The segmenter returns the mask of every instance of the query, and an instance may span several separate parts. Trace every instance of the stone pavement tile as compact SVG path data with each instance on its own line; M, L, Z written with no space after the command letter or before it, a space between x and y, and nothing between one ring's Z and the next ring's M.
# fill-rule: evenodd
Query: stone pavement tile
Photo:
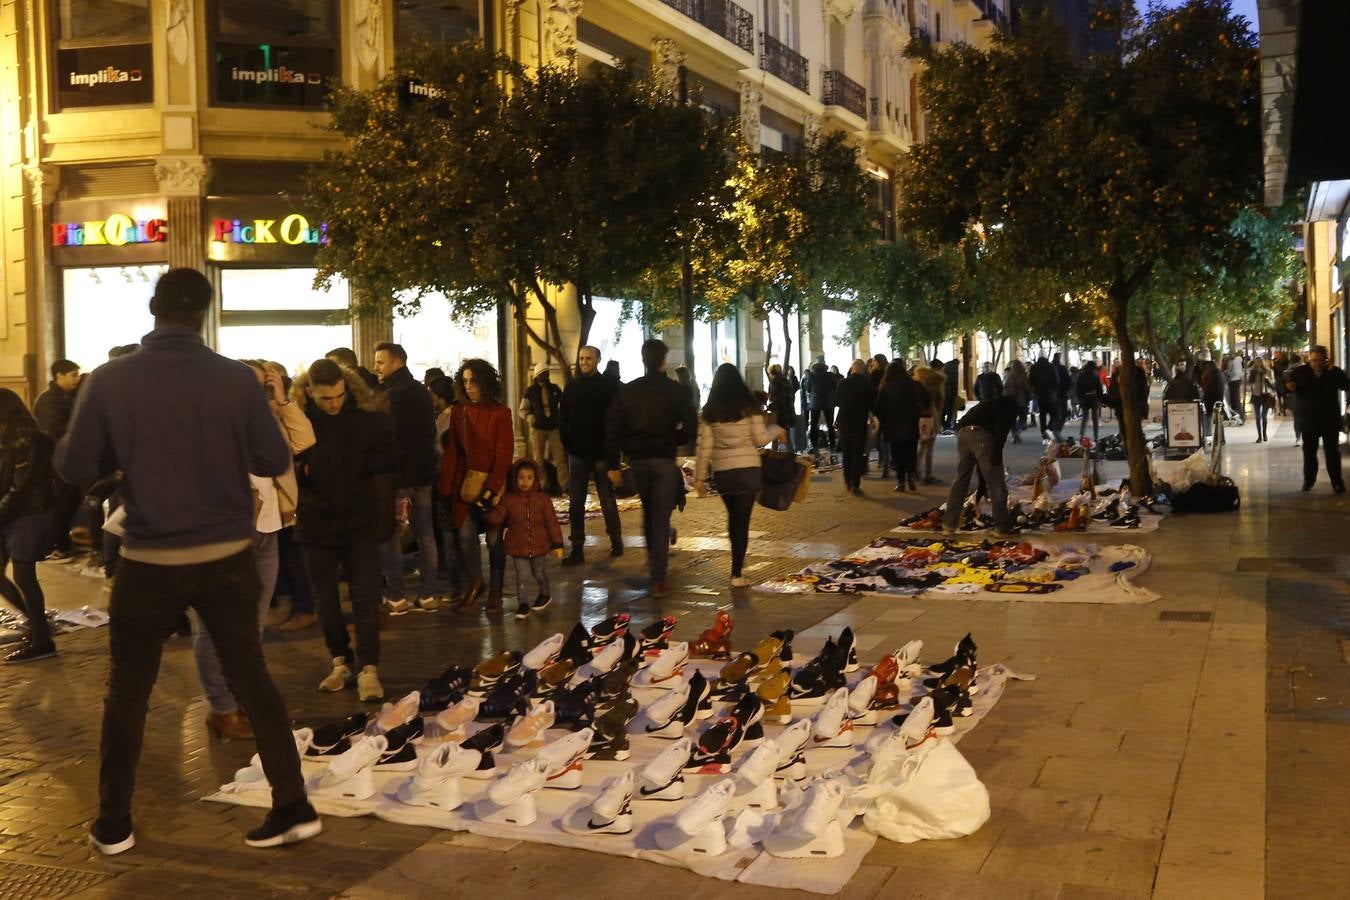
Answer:
M1151 896L1151 891L1122 890L1079 884L1063 884L1055 900L1148 900Z
M1221 866L1241 871L1265 872L1265 823L1263 818L1232 818L1206 819L1188 816L1184 817L1174 815L1168 823L1160 864L1191 865L1202 867Z
M909 900L947 900L957 897L967 900L1055 900L1059 887L1058 882L992 877L908 865L897 868L876 896L888 898L905 898Z
M1052 789L1067 789L1081 792L1100 791L1106 789L1123 794L1170 797L1175 786L1178 768L1175 763L1163 760L1130 759L1118 756L1111 759L1099 759L1064 756L1052 756L1047 761L1036 781L1036 787Z
M1261 900L1267 896L1274 897L1275 893L1267 895L1264 889L1264 877L1259 874L1230 869L1220 866L1202 867L1188 864L1180 865L1168 865L1159 866L1153 891L1153 900L1193 900L1205 897L1221 897L1227 900ZM1304 897L1313 895L1300 894Z
M1102 787L1104 792L1095 809L1088 827L1089 832L1115 835L1128 838L1155 839L1162 838L1168 827L1170 800L1168 796L1156 794L1133 794L1114 791L1109 783Z
M1123 736L1119 751L1122 756L1128 758L1174 762L1179 763L1185 754L1187 746L1187 737L1186 733L1147 732L1127 730ZM1129 722L1126 727L1132 727L1133 723Z
M1105 834L1074 832L1043 828L1026 832L1006 830L980 870L980 875L1036 881L1081 884L1130 891L1143 891L1152 887L1161 841L1121 837Z
M1101 699L1076 704L1068 720L1075 727L1094 728L1119 727L1124 724L1137 731L1173 733L1187 729L1191 719L1190 697L1176 696L1171 698L1161 697L1146 691L1127 691L1110 698L1109 702ZM1126 718L1125 710L1129 711L1127 722L1121 720Z
M1013 789L1002 785L989 785L992 806L999 822L1006 823L1006 827L1027 831L1046 826L1065 831L1085 830L1093 817L1099 801L1098 794L1036 788Z
M1055 725L1033 725L1006 732L996 747L1011 753L1027 753L1051 756L1062 755L1085 758L1109 758L1117 755L1125 733L1117 730Z
M999 818L991 815L990 821L972 835L954 839L898 843L880 838L865 860L869 864L923 868L942 873L978 873L1006 826Z

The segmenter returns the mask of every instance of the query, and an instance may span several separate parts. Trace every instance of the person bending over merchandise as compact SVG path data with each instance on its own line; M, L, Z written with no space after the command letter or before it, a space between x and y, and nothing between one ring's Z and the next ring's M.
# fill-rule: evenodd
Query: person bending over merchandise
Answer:
M1002 537L1012 534L1007 499L1007 487L1003 462L1003 447L1020 411L1017 402L1006 395L991 402L978 404L957 422L957 471L950 490L943 519L943 533L948 536L956 533L972 474L977 468L985 483L993 508L996 535Z
M525 620L532 610L543 611L551 602L547 563L549 554L561 560L563 544L560 525L551 500L540 488L541 476L539 465L529 458L515 461L507 481L508 488L500 503L487 514L486 520L490 527L504 528L503 541L506 553L512 560L517 584L518 604L514 619ZM526 586L527 574L533 579L536 589L533 605L529 602Z

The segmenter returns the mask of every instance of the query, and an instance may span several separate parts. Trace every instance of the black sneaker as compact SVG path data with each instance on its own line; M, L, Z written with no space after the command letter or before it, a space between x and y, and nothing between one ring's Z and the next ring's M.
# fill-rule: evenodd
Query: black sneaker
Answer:
M35 645L25 642L22 646L5 656L5 661L9 663L21 663L56 657L57 653L54 643L50 642L44 645Z
M1302 486L1302 492L1310 492L1314 486L1314 482L1305 481Z
M584 553L579 544L576 544L572 550L561 562L562 567L572 567L585 564Z
M609 553L610 557L622 557L624 554L624 546L621 539L611 539L611 547Z
M514 619L518 621L528 619L530 612L530 605L524 602L520 602L514 615Z
M308 802L304 801L286 808L274 808L268 814L263 824L247 834L245 842L248 846L256 848L270 848L298 842L318 835L322 830L322 824L317 813Z
M129 816L122 822L115 825L109 825L100 819L95 821L90 830L89 836L90 842L101 854L108 856L116 855L132 849L135 845L135 839L131 820Z
M1346 487L1344 483L1339 483L1335 485L1334 484L1333 489L1334 493L1338 494L1342 494L1346 492Z
M532 605L532 611L541 611L547 608L551 605L551 597L547 594L539 594L536 598Z

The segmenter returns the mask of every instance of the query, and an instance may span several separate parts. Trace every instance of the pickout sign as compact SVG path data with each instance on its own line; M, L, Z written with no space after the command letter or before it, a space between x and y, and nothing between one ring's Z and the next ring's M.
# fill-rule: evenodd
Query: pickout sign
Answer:
M167 239L167 222L165 218L136 219L121 213L115 213L104 219L79 222L58 222L51 225L51 244L55 247L76 247L106 245L116 247L127 245L161 242Z
M284 197L232 197L208 198L207 205L208 258L212 260L305 265L312 264L316 249L327 242L327 224L297 208L294 201Z
M100 200L59 201L54 204L44 233L56 266L118 266L161 263L167 260L170 229L166 199L160 196L133 200L109 198Z

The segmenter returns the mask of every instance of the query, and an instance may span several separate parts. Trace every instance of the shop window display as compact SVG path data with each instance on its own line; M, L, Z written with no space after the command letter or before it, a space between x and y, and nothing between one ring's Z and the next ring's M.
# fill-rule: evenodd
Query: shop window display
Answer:
M150 0L57 0L55 6L57 23L61 39L72 41L148 40L150 33Z
M349 292L346 282L336 279L328 292L313 288L315 270L306 268L272 269L226 269L221 271L221 311L217 347L221 354L234 358L260 358L280 362L288 371L296 372L337 346L352 346L353 336L348 316Z
M408 354L408 367L419 380L426 368L437 367L449 373L454 372L465 358L484 358L500 370L499 333L498 315L493 312L484 313L471 324L462 324L452 320L450 302L441 294L430 294L422 298L418 312L406 317L396 315L393 322L393 339L404 347Z
M61 271L64 303L63 328L63 355L79 364L82 369L90 370L106 361L111 347L140 342L141 338L153 329L153 317L148 309L154 283L165 270L165 266L129 266L125 267L72 268Z

